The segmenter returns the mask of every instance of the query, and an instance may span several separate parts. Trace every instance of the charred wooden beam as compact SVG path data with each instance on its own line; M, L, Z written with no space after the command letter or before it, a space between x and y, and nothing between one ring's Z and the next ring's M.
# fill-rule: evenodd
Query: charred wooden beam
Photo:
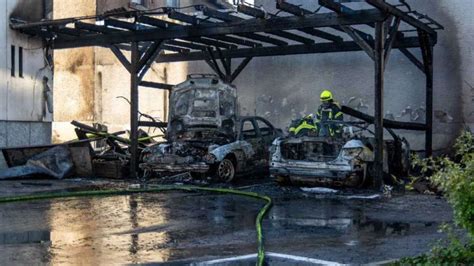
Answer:
M343 42L343 38L339 36L334 35L314 28L303 28L301 29L297 29L300 31L313 36L328 40L335 42Z
M285 31L278 31L274 32L269 32L269 34L275 35L279 37L295 41L300 43L307 44L313 44L316 42L312 39L311 39L295 34Z
M402 47L404 48L399 48L399 49L402 53L403 54L419 69L423 72L425 72L425 69L423 63L419 61L417 57L410 52L407 48L408 47Z
M425 139L425 146L426 156L428 157L432 156L433 150L433 114L433 45L431 40L431 36L426 32L420 29L418 32L420 40L423 60L426 78L426 94L425 98L426 104L426 125L427 129Z
M240 22L245 21L245 19L230 15L229 13L221 12L211 9L207 8L203 8L205 9L202 9L204 15L229 23L236 23ZM268 36L255 33L244 33L242 34L237 34L235 35L239 36L254 40L279 46L283 46L288 45L288 43L278 39L273 38Z
M187 40L198 43L201 43L210 46L212 46L227 49L235 49L238 47L235 45L219 41L214 39L206 38L187 38Z
M400 17L402 20L416 28L424 31L435 37L437 36L437 34L434 30L424 23L415 18L410 16L401 10L397 8L382 0L366 0L366 2L377 8L383 12L385 13L389 13L397 17Z
M159 49L163 42L159 41L149 44L151 45L149 46L141 57L138 63L138 66L139 72L143 69L150 60L152 61L156 59L155 58L159 53Z
M421 123L405 122L383 119L383 126L384 128L404 130L422 131L426 131L427 129L426 125ZM374 117L354 109L347 106L342 106L341 109L342 112L350 116L357 118L366 122L372 124L375 122Z
M276 3L276 8L278 9L297 16L303 16L312 14L314 13L310 11L302 8L296 5L295 5L288 3L284 0L277 0Z
M145 24L150 25L164 29L179 25L175 23L174 23L159 19L148 16L142 15L143 16L139 16L136 18L138 22Z
M217 52L219 55L219 57L224 68L225 72L225 80L226 82L230 82L231 76L231 60L223 56L222 50L218 48L217 47Z
M45 39L54 39L61 35L57 33L41 29L37 28L25 28L20 30L22 31L20 32L33 36L37 36L41 37ZM65 36L63 35L62 37L70 40L74 39L74 36Z
M267 32L267 33L283 38L287 39L306 44L311 44L315 43L315 41L311 39L285 31L274 31L272 32ZM262 10L247 6L248 5L238 5L238 11L245 14L255 17L255 18L264 19L266 18L266 13Z
M169 49L168 47L164 47L163 42L161 41L156 41L149 45L148 47L139 60L138 65L138 73L137 71L139 83L142 80L151 66L156 60L156 59L160 54L162 49Z
M131 64L129 60L126 57L120 50L116 45L111 45L109 46L111 50L117 58L127 70L130 74L131 70Z
M169 18L183 22L193 25L199 25L201 21L200 19L195 16L188 15L171 9L169 13L167 14Z
M234 71L231 76L230 82L233 82L244 69L248 64L251 61L252 57L247 57L242 61Z
M337 13L338 14L349 14L355 12L355 11L339 3L332 0L319 0L319 4ZM371 35L364 32L351 27L350 33L351 31L357 35L357 39L361 39L370 44L374 41ZM348 33L348 27L350 26L333 26L332 28L339 31ZM366 23L366 25L373 27L376 25L372 22L368 22L370 23ZM365 43L361 45L365 46Z
M293 15L303 17L301 16L310 15L314 13L310 11L302 8L298 6L288 3L282 0L278 0L277 3L277 8ZM342 42L343 38L320 30L312 28L305 28L301 29L298 29L298 30L311 35L324 39L336 42Z
M375 60L375 55L374 48L365 40L351 27L347 27L343 26L342 28L367 54L373 60Z
M194 43L182 41L176 40L172 40L170 41L166 41L167 44L179 47L182 47L197 50L206 50L207 48L207 46Z
M138 125L139 117L139 96L138 87L139 81L138 77L139 65L139 48L137 42L132 42L131 57L130 79L130 101L131 105L130 112L130 136L131 142L130 151L131 155L130 164L130 172L131 178L137 178L138 162L139 157L138 146L138 131L139 123Z
M159 89L169 90L170 92L175 85L161 83L145 81L141 81L139 84L139 86L152 88Z
M384 14L377 10L364 10L354 12L350 14L342 16L335 14L315 14L303 17L277 17L262 21L255 19L250 19L242 22L220 25L221 23L214 25L184 26L174 27L166 30L160 29L149 30L115 32L99 36L81 36L73 40L55 39L52 45L53 49L64 49L73 47L98 46L135 41L147 41L177 39L220 35L249 33L260 32L269 32L281 30L288 30L312 27L328 27L342 25L364 24L385 19Z
M384 30L385 26L383 22L377 22L376 24L374 53L375 71L375 98L374 103L375 107L374 118L375 136L376 142L374 155L375 157L374 163L375 167L374 187L377 189L382 189L383 185L383 149L384 145L383 136L383 125L384 103L384 53L385 37Z
M194 25L215 25L215 23L207 21L203 19L200 19L196 17L185 14L178 12L174 11L169 14L170 18L178 19L183 22ZM214 39L236 44L253 47L257 47L262 46L261 44L243 39L241 39L229 36L212 36ZM258 34L252 33L248 33L243 35L239 35L239 36L260 41L277 45L287 45L287 43L277 39L272 38ZM235 17L230 16L224 21L230 21L234 22L238 21L242 21L243 19Z
M62 27L64 28L57 28L54 30L61 34L69 35L78 37L79 36L87 34L95 34L91 32L79 29L72 28L66 27Z
M226 80L226 76L222 70L220 68L215 55L212 49L208 48L207 54L210 59L211 60L206 60L206 61L210 66L219 76L222 80ZM219 56L223 56L221 52Z
M247 5L239 4L237 7L237 11L241 13L246 14L253 17L263 19L265 19L267 14L263 10L251 7Z
M167 122L161 122L145 121L139 121L139 126L144 127L150 127L165 128L169 125L168 124Z
M262 44L244 39L240 38L236 38L231 36L216 36L218 37L213 37L215 38L222 41L236 44L244 46L253 47L261 47L262 45Z
M344 52L361 51L362 49L358 44L352 41L346 41L348 42L336 43L319 43L311 45L299 45L279 46L252 48L243 48L232 50L223 50L222 52L225 57L232 58L260 57L271 56L293 55L298 54L308 54L323 53ZM156 62L171 62L190 61L205 60L207 57L206 53L200 52L191 52L186 55L170 54L161 56ZM397 39L393 47L401 49L419 47L419 40L415 37L408 37L401 39Z
M265 35L253 33L237 33L236 35L250 39L258 41L275 45L280 46L284 46L288 45L288 43L284 41L274 38Z
M397 35L401 20L400 18L396 18L394 23L389 30L389 35L386 46L385 45L384 59L385 57L384 61L385 65L386 65L389 59L391 50L392 50L394 44L396 39L397 39Z
M134 31L139 30L145 28L144 26L141 27L140 28L138 24L128 22L115 19L106 19L105 18L104 23L106 26L110 26L121 29Z
M80 22L76 22L75 24L75 28L92 32L105 33L116 33L123 32L123 31L116 29L112 29L105 26L102 26L88 23Z
M353 12L353 10L343 5L338 2L334 2L333 0L319 0L319 4L337 13L348 13Z
M369 42L368 38L366 34L349 26L341 26L337 28L339 28L348 34L354 41L360 45L363 50L367 53L372 60L375 60L374 49ZM348 8L343 5L332 0L319 0L319 4L339 14L345 14L350 13L355 11L349 8ZM371 25L373 28L373 24L369 23L368 25Z
M169 51L176 52L183 54L186 54L190 52L190 50L185 48L173 46L171 45L164 44L163 46L162 44L162 49L165 50Z

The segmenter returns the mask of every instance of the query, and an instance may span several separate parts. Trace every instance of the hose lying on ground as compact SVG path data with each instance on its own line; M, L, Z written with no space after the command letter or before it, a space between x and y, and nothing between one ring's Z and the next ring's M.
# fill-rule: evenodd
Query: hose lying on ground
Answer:
M41 200L60 198L81 197L101 196L124 195L143 193L156 193L166 191L180 190L187 191L202 191L226 194L231 194L254 198L266 201L265 207L261 208L257 216L255 223L257 234L258 256L257 265L261 266L264 262L265 256L263 240L262 223L263 218L272 206L272 201L270 197L251 192L220 188L212 188L192 186L182 186L164 185L152 188L144 189L118 190L106 190L88 191L70 192L48 193L18 196L4 197L0 197L0 204L5 203L19 202Z

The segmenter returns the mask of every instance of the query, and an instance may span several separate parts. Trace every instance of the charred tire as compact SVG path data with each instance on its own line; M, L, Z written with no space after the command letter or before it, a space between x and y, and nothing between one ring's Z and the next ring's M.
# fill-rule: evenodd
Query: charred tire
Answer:
M229 158L226 158L220 162L216 165L215 172L216 179L219 181L228 183L234 180L236 173L236 166L234 162Z

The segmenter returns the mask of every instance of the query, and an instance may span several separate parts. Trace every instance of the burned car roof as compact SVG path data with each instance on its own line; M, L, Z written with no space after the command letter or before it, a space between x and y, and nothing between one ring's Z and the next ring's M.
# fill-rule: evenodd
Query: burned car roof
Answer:
M237 119L237 96L235 87L229 84L223 82L214 75L190 75L186 81L175 86L170 97L170 108L168 129L169 133L167 137L170 141L178 138L180 132L197 130L202 131L210 131L217 130L224 134L232 135L235 131L234 127Z

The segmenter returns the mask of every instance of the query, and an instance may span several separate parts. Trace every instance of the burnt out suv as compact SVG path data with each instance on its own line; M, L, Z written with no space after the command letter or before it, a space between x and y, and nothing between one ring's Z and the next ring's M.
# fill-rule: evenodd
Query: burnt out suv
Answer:
M239 175L268 171L269 163L269 149L274 139L281 135L281 131L277 130L270 122L260 117L242 117L238 115L237 96L235 87L220 80L214 75L190 75L186 81L174 87L170 97L170 106L169 119L165 141L146 148L142 154L143 163L139 166L146 172L166 175L187 172L215 177L218 181L229 182Z

